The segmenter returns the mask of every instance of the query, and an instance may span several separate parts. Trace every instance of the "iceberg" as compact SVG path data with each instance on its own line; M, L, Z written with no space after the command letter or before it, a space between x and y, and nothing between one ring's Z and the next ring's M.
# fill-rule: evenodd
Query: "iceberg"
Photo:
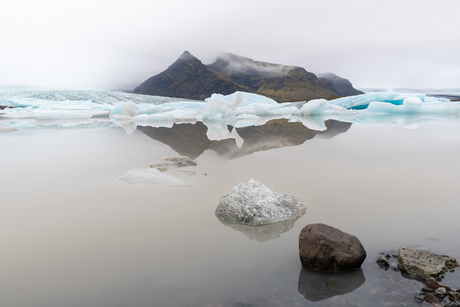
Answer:
M203 121L218 120L226 119L229 115L229 110L234 112L241 103L243 101L243 97L241 93L237 93L233 102L229 102L228 100L208 99L206 102L206 107L202 116Z
M365 109L373 102L378 102L387 103L393 105L402 105L406 98L417 98L424 103L428 103L449 102L450 100L445 98L441 98L429 97L424 94L420 93L401 93L395 92L391 89L384 92L376 92L363 94L359 95L340 98L329 101L329 104L337 106L348 109Z
M191 185L185 181L166 174L155 168L141 169L143 168L136 168L126 172L117 178L117 179L125 182L131 184L143 184L160 186L171 187L186 187Z
M305 203L292 196L282 194L271 190L260 182L251 178L246 182L241 182L232 188L230 194L221 197L219 204L216 210L216 215L222 222L257 226L271 224L297 218L305 213L307 208Z
M366 113L373 113L396 114L443 114L447 115L450 114L459 115L460 111L460 103L450 102L442 102L424 103L416 97L413 97L404 99L402 105L394 105L389 103L381 102L371 102L366 109Z
M327 100L323 99L316 99L308 102L301 106L302 107L298 110L294 110L293 114L299 116L303 116L318 115L322 114L326 106L327 102Z

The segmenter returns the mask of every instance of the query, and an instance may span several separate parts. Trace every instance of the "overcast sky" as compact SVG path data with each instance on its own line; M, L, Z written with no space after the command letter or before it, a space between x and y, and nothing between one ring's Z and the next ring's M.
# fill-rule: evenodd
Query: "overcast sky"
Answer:
M240 0L225 1L213 0L147 0L58 0L2 0L0 7L0 85L28 85L67 88L94 89L132 88L151 76L165 70L186 49L206 64L213 62L219 53L229 52L261 61L302 67L313 73L332 72L348 79L358 88L376 87L381 88L460 88L460 0L304 0L262 1Z

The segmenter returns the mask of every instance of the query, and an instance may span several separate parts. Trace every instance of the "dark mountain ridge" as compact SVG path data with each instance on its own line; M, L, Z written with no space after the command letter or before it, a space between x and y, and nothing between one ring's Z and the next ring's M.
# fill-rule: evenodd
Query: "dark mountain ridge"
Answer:
M236 91L248 91L248 89L237 84L231 80L220 76L206 67L204 64L186 50L174 63L161 73L150 78L134 89L134 93L149 95L154 95L170 97L184 98L202 100L217 92L225 95L230 94Z
M311 73L300 67L282 65L256 61L229 53L218 57L216 61L209 65L205 65L186 50L176 61L163 72L148 79L135 89L133 93L203 100L215 93L227 95L237 91L256 93L273 99L279 102L307 100L318 98L331 98L344 95L342 90L338 91L334 86L334 81L326 78L317 78L315 74Z

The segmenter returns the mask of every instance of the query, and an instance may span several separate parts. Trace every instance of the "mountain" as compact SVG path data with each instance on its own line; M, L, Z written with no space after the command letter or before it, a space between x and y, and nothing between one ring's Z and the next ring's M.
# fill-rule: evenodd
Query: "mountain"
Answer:
M212 94L217 92L225 95L230 94L236 91L248 91L248 89L237 84L230 80L219 75L208 68L199 60L186 50L174 63L161 73L150 78L134 89L134 93L140 94L203 100Z
M300 67L261 62L229 53L222 55L213 63L209 65L205 65L186 50L168 69L157 75L150 78L134 89L133 93L203 100L214 93L218 93L226 95L238 91L260 94L280 102L287 101L303 101L318 98L330 98L342 96L335 88L334 81L327 78L317 78L315 74L311 73Z
M327 79L332 81L334 88L340 96L349 96L363 94L365 93L354 88L353 87L350 81L344 78L342 78L332 73L324 73L322 74L317 74L318 79Z

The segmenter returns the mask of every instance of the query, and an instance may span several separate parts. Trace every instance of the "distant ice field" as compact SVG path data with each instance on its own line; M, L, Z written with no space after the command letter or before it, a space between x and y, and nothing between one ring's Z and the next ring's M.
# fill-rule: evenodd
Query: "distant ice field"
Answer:
M202 101L166 97L142 95L112 91L63 91L41 90L5 90L0 90L0 106L7 107L0 111L0 132L37 128L45 126L62 127L82 126L95 127L94 121L102 122L106 125L123 126L128 133L132 133L138 125L156 127L171 127L175 124L203 122L208 128L210 137L222 139L230 135L226 125L235 127L260 126L273 119L287 119L292 122L302 122L307 128L318 131L326 130L325 121L332 119L344 122L371 125L400 125L410 128L416 128L425 120L460 121L460 102L444 98L436 98L420 92L410 93L395 92L391 90L373 92L331 100L319 99L307 101L277 103L271 99L257 94L238 92L228 95L215 94Z

